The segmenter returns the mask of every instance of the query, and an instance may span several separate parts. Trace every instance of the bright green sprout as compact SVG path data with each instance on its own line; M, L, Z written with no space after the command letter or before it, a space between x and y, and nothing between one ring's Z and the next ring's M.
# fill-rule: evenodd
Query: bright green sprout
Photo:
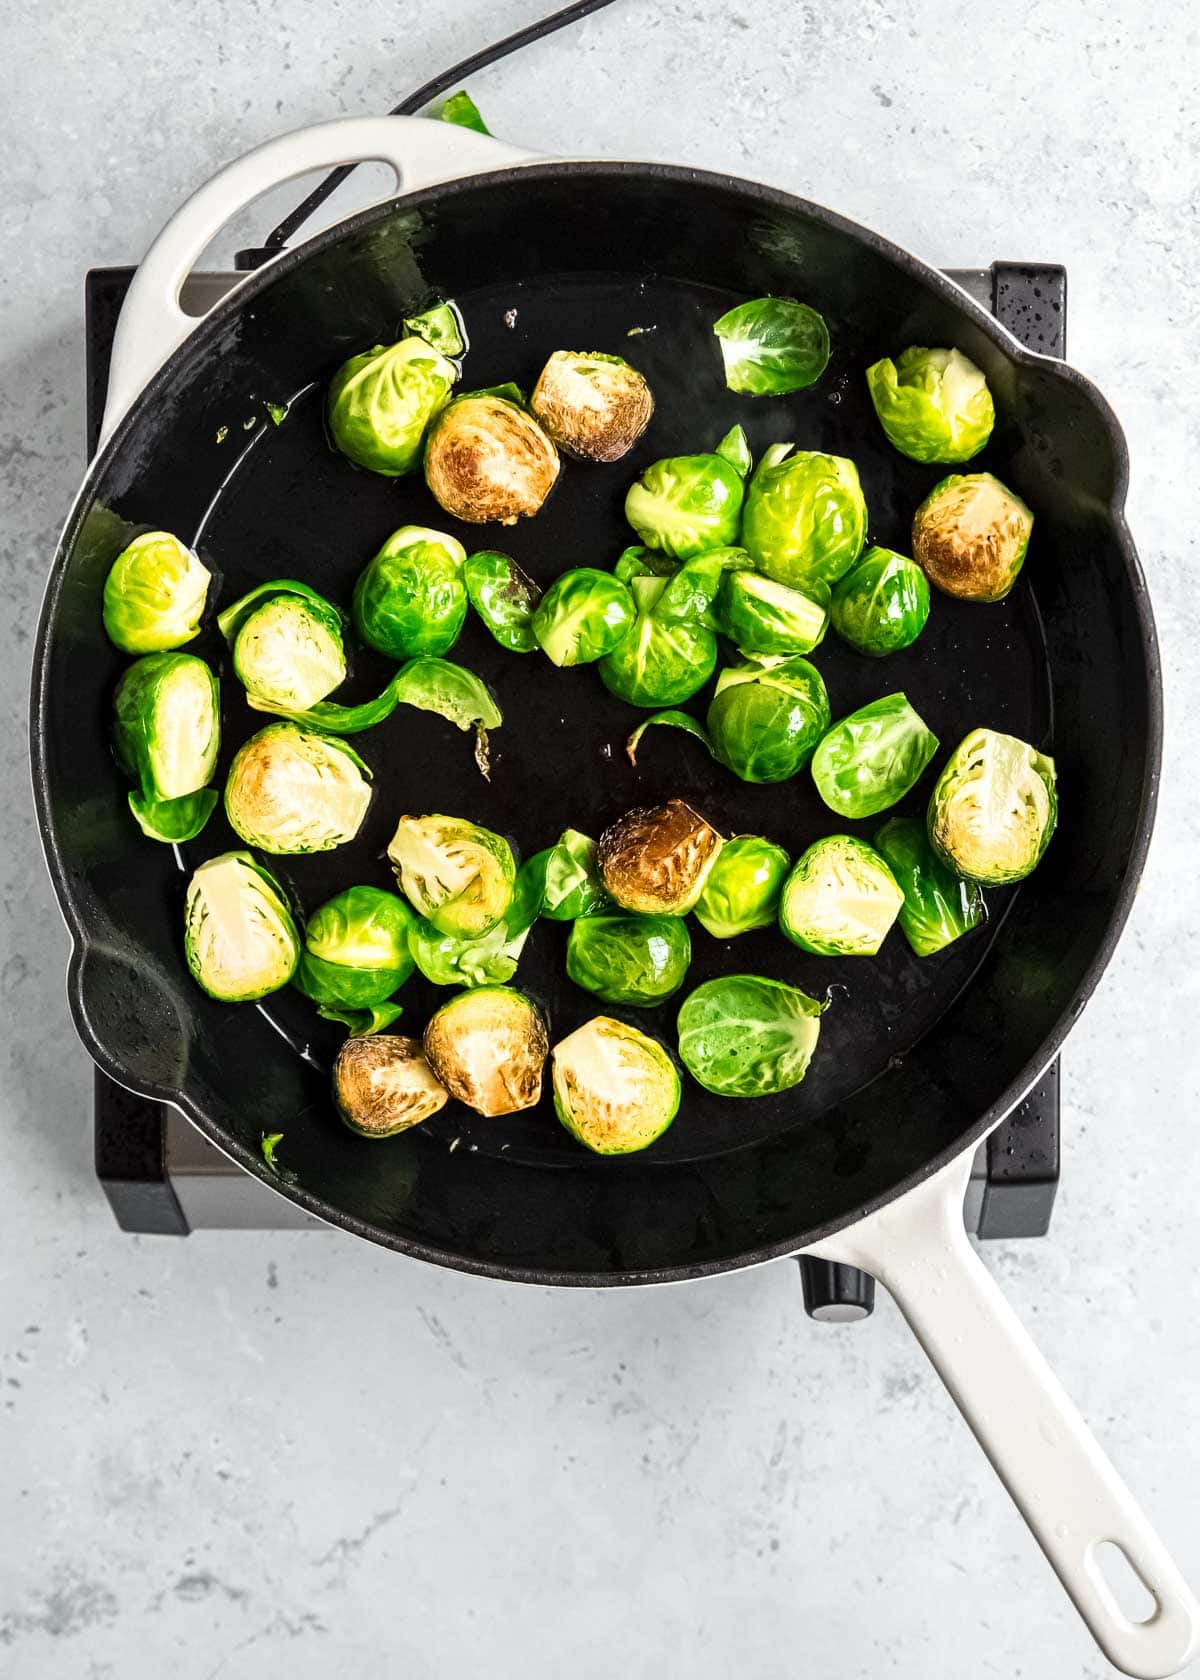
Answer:
M902 692L880 698L837 722L823 737L813 755L811 766L814 781L824 803L842 818L855 819L872 816L896 804L913 788L934 756L940 744Z
M727 389L757 396L786 394L812 386L824 371L830 356L830 336L823 317L808 305L787 297L763 297L742 303L721 316L712 327L722 352Z
M818 1040L823 1006L804 992L777 980L753 975L727 975L698 986L685 1001L678 1016L679 1054L689 1072L705 1089L723 1096L746 1098L773 1095L792 1088L803 1080Z
M798 859L783 886L778 920L785 935L804 950L823 956L875 956L903 905L903 894L884 859L863 841L847 835L835 835L816 841Z
M122 651L134 655L177 649L198 636L212 576L195 553L171 534L153 530L134 539L115 559L105 581L103 596L103 620L108 637Z
M873 406L890 443L903 454L922 463L962 463L972 458L986 445L993 429L995 415L992 397L983 372L958 350L914 346L905 350L895 362L885 357L868 368L866 378Z
M621 1155L642 1151L663 1135L677 1114L681 1096L681 1082L676 1067L662 1045L638 1029L605 1016L594 1017L557 1044L552 1051L552 1082L555 1111L561 1123L577 1140L598 1155Z

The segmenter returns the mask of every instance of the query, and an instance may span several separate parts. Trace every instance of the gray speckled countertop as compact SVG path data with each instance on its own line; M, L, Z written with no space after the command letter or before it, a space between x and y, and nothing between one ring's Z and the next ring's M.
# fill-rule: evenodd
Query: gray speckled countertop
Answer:
M81 279L86 266L135 259L168 212L218 163L277 131L315 119L382 109L445 62L536 13L531 0L460 0L452 9L310 0L33 7L0 0L7 65L0 328L0 557L5 585L0 730L0 1105L0 1673L8 1680L325 1680L331 1675L680 1680L957 1676L1072 1680L1108 1672L892 1307L840 1331L808 1323L790 1263L699 1286L629 1295L532 1292L432 1271L329 1233L134 1239L117 1232L90 1170L89 1072L62 1001L67 944L38 852L24 761L27 669L44 573L83 461ZM610 12L478 79L474 89L496 131L547 150L656 156L759 176L841 209L940 264L1043 257L1071 271L1070 354L1106 391L1127 428L1134 468L1129 507L1160 618L1169 696L1162 814L1145 884L1120 952L1065 1054L1065 1176L1050 1240L990 1247L987 1259L1194 1579L1200 1575L1197 1426L1200 1421L1200 1160L1196 852L1200 831L1196 461L1200 456L1195 27L1178 8L851 1L835 6L624 0Z

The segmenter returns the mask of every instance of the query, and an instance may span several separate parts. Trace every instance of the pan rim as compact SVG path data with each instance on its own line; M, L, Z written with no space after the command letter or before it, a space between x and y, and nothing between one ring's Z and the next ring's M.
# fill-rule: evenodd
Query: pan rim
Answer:
M1057 1054L1112 958L1137 892L1153 830L1162 755L1163 715L1161 657L1145 578L1124 514L1129 472L1128 448L1113 409L1093 382L1069 364L1028 349L955 282L904 248L833 210L769 185L730 175L664 163L615 160L550 160L461 177L385 200L331 226L254 272L213 308L152 376L87 469L57 542L39 615L33 666L30 714L30 764L42 851L72 943L67 979L68 1001L76 1030L96 1065L113 1080L140 1095L175 1107L218 1149L261 1182L325 1223L412 1258L469 1274L547 1286L609 1288L697 1280L800 1253L898 1199L976 1145L1022 1100ZM717 1259L645 1270L573 1271L473 1257L384 1231L273 1175L262 1159L216 1129L186 1088L137 1079L114 1058L90 1022L81 979L88 955L98 942L79 911L52 818L43 728L48 697L50 629L56 614L66 563L99 480L147 408L155 404L190 359L203 353L209 336L302 263L405 208L438 202L484 187L551 179L635 176L724 190L767 207L805 216L858 240L963 312L1013 362L1062 380L1081 392L1105 424L1113 449L1114 482L1108 510L1116 543L1131 579L1147 696L1147 730L1143 780L1133 842L1103 937L1054 1027L1008 1087L948 1146L888 1190L859 1205L852 1213L776 1242Z

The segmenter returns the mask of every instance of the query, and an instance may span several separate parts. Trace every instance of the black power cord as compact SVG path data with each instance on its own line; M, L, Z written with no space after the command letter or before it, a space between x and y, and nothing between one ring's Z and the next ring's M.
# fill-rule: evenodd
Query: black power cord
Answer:
M431 79L392 109L388 115L414 115L469 77L523 48L610 5L613 0L576 0L560 10L513 33L502 40L480 50ZM280 253L289 240L325 202L358 165L349 164L336 167L268 235L263 245L238 252L236 260L238 269L252 269Z

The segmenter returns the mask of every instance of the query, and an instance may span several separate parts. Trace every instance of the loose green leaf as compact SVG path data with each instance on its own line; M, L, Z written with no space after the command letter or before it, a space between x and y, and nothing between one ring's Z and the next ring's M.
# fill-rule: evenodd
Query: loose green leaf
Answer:
M263 1158L270 1171L284 1183L293 1184L298 1183L298 1176L295 1171L284 1166L277 1158L277 1150L284 1137L283 1131L261 1135L261 1150Z
M490 774L488 732L501 726L504 718L494 696L483 680L469 670L450 661L437 658L417 658L408 662L392 681L398 702L441 715L463 731L474 729L476 738L475 758L485 780Z
M550 920L569 921L605 913L613 907L599 874L596 842L580 831L567 829L557 843L530 860L530 866L537 864L541 868L542 891L541 913Z
M680 710L669 709L655 714L643 720L631 733L626 743L626 751L632 765L636 767L638 750L643 736L648 729L655 726L664 726L684 731L700 741L709 753L713 755L713 747L706 731L696 718Z
M460 358L468 348L465 330L461 317L453 301L445 301L417 315L406 318L403 323L406 331L416 335L449 358Z
M392 999L381 1004L357 1009L329 1004L319 1006L318 1013L322 1018L341 1023L348 1028L350 1036L355 1038L368 1037L389 1027L403 1013L403 1005Z
M753 463L752 455L745 429L738 423L728 431L716 447L716 453L729 462L744 480L748 477Z
M754 395L785 394L809 387L819 379L830 358L830 336L822 315L807 305L790 298L766 297L748 301L728 311L714 325L725 367L726 385L732 391Z
M986 920L986 901L980 884L965 880L941 860L929 841L924 821L916 817L896 817L887 822L875 836L875 846L888 864L905 898L897 920L914 953L920 957L937 953Z
M478 109L470 95L463 89L450 96L444 101L438 114L440 119L484 134L490 134Z

